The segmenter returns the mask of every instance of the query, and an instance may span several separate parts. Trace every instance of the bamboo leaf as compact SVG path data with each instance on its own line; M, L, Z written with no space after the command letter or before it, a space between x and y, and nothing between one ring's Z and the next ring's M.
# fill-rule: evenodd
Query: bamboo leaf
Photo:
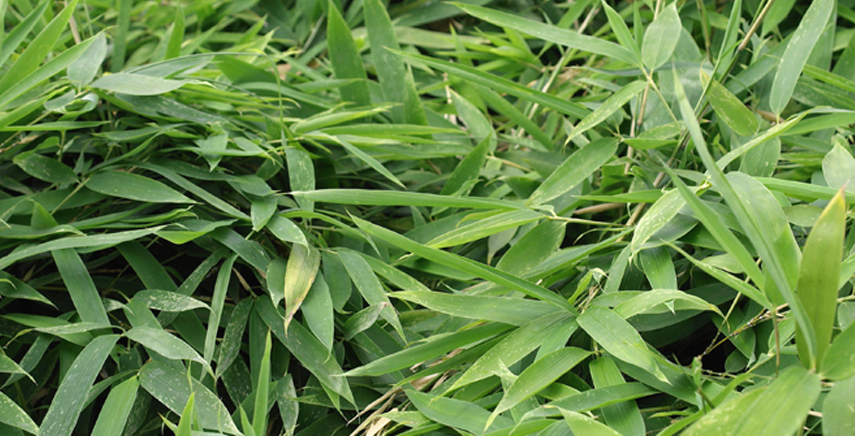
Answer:
M799 77L813 48L816 44L825 28L833 11L835 2L831 0L818 0L811 3L794 34L789 40L775 75L770 94L770 107L775 114L781 114L793 94Z
M641 49L641 55L644 65L652 71L658 68L667 62L671 57L677 45L682 27L680 17L676 8L676 3L672 3L663 9L645 31Z
M291 321L302 303L305 299L314 281L318 271L320 263L320 253L315 247L294 244L291 249L283 281L284 297L286 307L285 324L285 330Z
M665 376L659 368L654 355L636 330L618 314L604 307L591 306L578 318L579 326L613 356L618 359L636 366L653 375L659 380L666 381Z
M163 203L196 203L175 190L160 182L140 175L116 171L102 171L93 175L85 184L88 189L107 195L144 202Z
M120 336L114 335L104 335L93 339L76 358L63 379L40 426L39 434L47 436L70 436L84 408L87 394L110 353L111 353Z
M542 23L534 22L527 19L523 19L518 16L489 9L484 7L463 3L452 3L457 7L473 16L502 27L510 28L536 37L551 42L582 51L589 52L629 63L635 63L635 58L632 51L621 46L601 39Z
M539 359L520 374L507 390L492 414L496 415L510 409L551 384L564 374L580 363L589 356L590 352L574 347L566 347L553 352Z
M327 8L328 12L327 35L330 58L336 77L340 79L361 79L340 89L343 100L350 101L362 106L367 106L371 104L371 100L366 76L361 59L350 31L335 2L329 1Z
M91 436L111 436L123 433L131 411L137 397L139 385L139 378L133 377L111 389L103 406L96 422L92 430Z
M837 303L838 283L844 246L846 211L842 188L825 208L810 233L804 246L800 267L797 289L797 293L812 323L815 335L816 351L815 357L808 355L809 351L804 345L803 332L797 327L796 331L799 354L803 362L815 362L818 366L822 361L831 340Z
M615 138L603 138L590 143L567 158L531 195L528 200L529 204L538 205L549 201L569 191L586 179L610 159L617 150L618 142Z

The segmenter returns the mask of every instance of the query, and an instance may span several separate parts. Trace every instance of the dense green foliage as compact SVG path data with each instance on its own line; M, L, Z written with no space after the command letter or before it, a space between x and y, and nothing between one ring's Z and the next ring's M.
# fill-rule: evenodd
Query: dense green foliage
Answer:
M852 435L855 431L855 231L848 231L848 203L854 202L855 0L619 1L468 0L461 3L365 0L0 1L0 435L409 435Z

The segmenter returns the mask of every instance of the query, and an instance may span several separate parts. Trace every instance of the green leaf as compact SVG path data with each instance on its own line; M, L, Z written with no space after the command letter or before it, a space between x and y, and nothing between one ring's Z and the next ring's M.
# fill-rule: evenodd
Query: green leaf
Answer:
M822 162L822 173L829 188L836 189L840 189L845 186L847 191L854 191L849 186L855 174L855 159L849 151L839 144L835 144L831 151L826 154Z
M98 416L98 418L92 430L91 436L110 436L123 434L129 415L137 397L139 385L139 378L133 377L111 389Z
M794 265L798 263L797 255L798 249L793 241L791 232L773 231L771 224L779 225L778 221L781 216L787 229L786 217L774 199L768 191L756 187L756 179L737 173L732 173L737 181L748 184L742 195L747 191L761 196L765 214L760 215L753 212L753 208L737 192L713 159L708 149L699 125L679 79L675 74L674 84L682 116L688 128L691 137L702 160L710 175L715 186L730 207L751 242L757 250L775 285L790 308L798 325L804 330L809 341L807 348L813 353L816 349L813 329L807 314L794 292ZM761 199L748 197L753 201ZM775 213L775 205L780 214ZM757 283L765 283L761 278Z
M645 423L637 404L633 401L619 403L602 407L602 413L605 423L611 428L625 435L634 435L638 436L646 434ZM624 377L612 358L605 356L592 361L589 365L592 379L595 387L599 388L611 386L618 386L626 383Z
M462 429L474 434L480 435L489 430L496 430L512 426L513 422L511 419L499 416L488 426L491 413L472 402L436 396L409 389L404 391L407 396L420 412L433 421L452 427Z
M320 263L320 253L315 247L296 244L292 246L288 261L283 283L284 297L286 307L285 324L285 330L291 321L311 288L317 274Z
M12 427L21 429L35 435L39 434L39 428L29 415L16 403L0 391L0 422Z
M294 322L290 323L287 332L284 328L284 318L271 303L267 298L260 298L256 305L256 311L274 334L303 365L303 367L313 374L327 387L352 403L354 402L350 388L344 377L342 377L343 372L335 359L331 359L328 350L309 332L300 323Z
M395 52L402 56L411 64L422 63L456 76L464 80L473 82L487 87L499 92L507 93L527 101L533 102L561 113L581 119L588 115L589 111L581 105L519 84L495 75L487 73L475 68L407 52ZM518 17L514 17L514 21L520 21ZM622 48L613 43L609 43L621 49Z
M654 20L645 31L641 49L641 55L644 65L652 71L658 68L667 62L671 57L677 45L682 28L680 17L676 8L676 3L672 3L661 10Z
M606 13L610 25L620 45L628 49L633 53L635 60L635 64L641 65L642 61L641 54L639 47L632 35L624 20L607 2L603 0L601 4Z
M474 149L465 156L455 168L448 180L441 189L440 194L445 195L450 195L457 192L470 181L478 179L481 169L485 163L487 154L491 147L491 137L484 137Z
M385 5L379 0L365 0L363 7L363 14L376 72L385 100L391 102L400 103L401 107L394 107L391 111L392 118L395 123L406 123L418 125L427 125L427 119L416 89L412 74L407 70L401 57L386 49L401 50Z
M798 351L803 363L813 362L820 365L831 340L837 303L838 283L844 247L846 211L842 188L825 208L810 233L804 246L799 272L797 293L812 323L814 329L816 348L815 355L810 357L808 348L804 346L803 331L796 329Z
M358 334L368 329L376 322L384 308L389 307L384 303L371 305L357 312L349 318L347 320L342 328L343 335L345 340L350 340Z
M838 381L848 379L855 376L855 322L847 327L836 337L825 355L821 367L823 376L828 379Z
M196 414L199 424L203 429L216 430L229 435L240 435L227 409L215 394L199 381L194 378L188 378L187 374L182 368L156 361L151 361L143 366L139 373L140 384L149 394L174 413L178 414L182 413L192 394L194 399Z
M298 226L292 221L279 215L275 215L270 218L265 227L276 237L281 241L308 246L308 242L305 236Z
M740 423L737 417L747 408L757 401L758 397L762 396L765 389L756 389L730 399L704 415L686 430L683 434L687 436L707 436L727 434L733 435L735 427Z
M381 312L381 316L394 327L403 339L405 336L400 321L386 294L386 292L378 279L365 259L357 253L347 250L339 250L339 256L351 279L367 303L371 305L385 305Z
M429 291L403 291L391 294L392 297L415 303L435 311L455 316L477 320L487 320L514 325L524 325L538 318L558 310L554 305L540 301L517 298L460 294L451 294Z
M327 24L327 36L330 59L336 79L361 79L340 89L343 100L353 102L361 106L370 106L371 101L367 79L362 61L350 31L335 2L330 0L327 6L328 13Z
M70 436L86 403L87 394L119 338L117 335L103 335L92 340L80 353L76 358L60 383L59 387L41 424L39 434L47 436Z
M621 434L608 426L589 417L576 412L568 411L561 409L561 412L574 435L579 434L577 435L606 436L618 436Z
M172 291L150 290L145 290L135 293L133 299L151 309L169 312L183 312L201 308L210 309L208 305L201 301L189 296Z
M247 298L240 301L232 312L226 327L221 344L218 348L216 360L217 364L216 369L216 378L219 378L232 364L239 355L247 322L252 311L253 303L252 299Z
M147 96L164 94L178 89L184 85L191 82L184 80L174 80L133 73L116 73L103 76L90 84L91 88L101 89L107 91L130 95Z
M500 371L501 365L509 366L514 364L540 346L546 336L556 329L575 329L575 317L568 313L559 311L545 315L524 325L508 335L501 341L484 354L463 373L448 390L454 390L486 378Z
M625 319L644 313L650 313L651 309L669 302L680 303L673 308L676 310L699 310L703 311L708 310L715 312L724 317L717 307L698 297L675 289L655 289L642 292L631 298L622 302L614 307L613 311Z
M322 274L318 274L305 300L302 305L302 311L305 321L309 328L315 335L328 349L332 349L335 334L334 309L329 287Z
M285 296L284 291L285 276L287 269L287 262L284 258L277 257L270 262L268 266L266 278L266 288L274 306L278 306L279 302L283 300Z
M296 399L297 395L292 376L287 374L282 378L278 380L276 387L276 399L281 418L283 422L283 427L287 436L293 434L296 427L299 411L299 403Z
M347 372L346 376L378 376L415 365L445 354L455 349L487 339L512 328L507 325L496 323L490 323L485 325L475 327L446 335L436 335L419 344L413 345L401 351L388 355Z
M76 45L69 49L64 51L28 75L19 78L17 82L6 88L0 88L0 109L7 108L9 104L26 92L42 82L52 77L62 71L79 57L89 46L94 41L95 37L92 37ZM6 71L4 78L10 77L10 72Z
M352 189L322 189L311 191L297 191L291 192L295 197L336 204L384 206L417 206L440 207L486 209L521 209L523 206L509 201L474 197L455 197L425 193L411 192Z
M707 96L717 116L729 127L740 136L746 137L754 134L757 130L759 124L755 115L733 94L725 87L715 80L705 76L703 70L700 70L702 75L702 80L709 82L708 87Z
M656 356L650 351L638 332L618 314L604 307L592 306L580 315L578 319L579 326L587 333L603 348L616 358L636 366L653 375L660 380L665 381L665 376L657 364Z
M181 46L184 40L185 32L185 21L183 8L179 5L176 11L174 12L175 20L171 25L168 31L169 38L167 44L164 59L170 59L178 57L180 54Z
M623 384L579 392L549 403L528 413L526 417L544 417L561 415L557 409L563 409L578 412L583 412L626 401L661 393L638 382L629 382Z
M264 351L258 376L258 383L255 390L255 400L252 425L253 432L258 435L263 435L267 433L268 413L268 395L270 383L271 350L272 344L269 330L265 340Z
M597 108L578 123L565 141L565 145L569 143L578 136L590 129L600 125L647 87L647 83L639 80L629 83L613 94Z
M650 208L644 215L636 226L631 243L631 251L638 252L648 240L672 220L685 205L686 201L681 194L679 190L671 190L664 193Z
M632 64L636 60L631 50L603 39L560 28L552 25L532 21L519 16L497 11L483 7L464 3L452 3L456 6L472 16L502 27L513 29L538 38L585 52L589 52Z
M427 242L425 245L432 248L443 248L457 246L487 237L506 230L517 228L528 223L538 221L545 218L544 214L530 210L519 210L515 211L503 212L493 216L479 220L473 223L463 226L434 238Z
M527 232L502 255L496 266L498 270L517 275L523 275L540 265L559 248L564 239L566 223L558 220L545 220Z
M77 177L73 170L59 161L39 154L30 154L23 158L15 157L14 160L15 164L28 174L39 179L50 183L63 184L77 183Z
M819 395L821 386L819 378L816 374L797 366L792 366L781 373L777 379L748 407L742 410L740 422L732 434L737 435L765 435L772 436L777 435L794 434L801 426Z
M190 345L162 329L149 327L135 327L125 333L126 337L169 359L178 360L192 360L204 364L205 361L199 355Z
M195 401L195 393L191 393L183 410L180 416L179 424L177 429L175 432L176 436L191 436L192 432L192 425L196 422Z
M12 29L4 38L0 38L0 66L4 65L8 59L29 34L37 23L42 22L46 8L50 3L46 1L41 1L21 20ZM5 12L7 3L4 2L2 10Z
M152 203L196 203L175 190L160 182L140 175L117 171L102 171L93 175L86 183L87 188L105 195Z
M75 306L82 321L89 322L106 326L110 324L99 294L85 264L75 250L71 248L52 250L53 258Z
M251 210L252 227L254 231L261 231L267 224L277 210L277 206L276 197L269 195L252 201Z
M378 238L427 259L485 279L500 285L515 289L534 298L552 303L557 307L573 310L571 305L561 297L549 290L507 273L454 254L425 246L396 233L357 218L353 218L354 222L364 231L373 237Z
M794 34L789 40L775 75L770 94L770 107L775 114L780 114L788 103L794 91L799 77L813 48L816 44L824 30L834 9L835 0L816 0L811 3Z
M539 359L521 373L506 391L500 402L492 414L496 415L512 408L521 402L537 393L554 382L560 377L587 358L592 353L575 347L566 347L553 352Z
M601 138L588 144L568 157L537 189L528 199L528 204L539 205L566 193L586 179L603 165L615 154L618 144L618 140L614 138Z
M107 54L107 43L105 33L99 33L93 42L79 58L68 66L67 71L69 79L79 87L87 86L92 82L96 75Z
M214 355L216 344L216 339L219 329L226 296L233 271L234 263L237 257L236 252L227 257L218 271L211 303L211 309L208 319L207 331L205 336L204 347L204 360L208 365L212 360Z
M55 16L27 46L23 52L0 79L0 90L9 90L16 84L20 85L24 78L31 75L35 71L52 49L67 25L77 5L78 0L71 0L60 13Z
M822 424L823 434L830 436L843 436L855 433L855 398L852 394L855 390L855 376L848 379L836 382L824 400L822 409L823 417Z

